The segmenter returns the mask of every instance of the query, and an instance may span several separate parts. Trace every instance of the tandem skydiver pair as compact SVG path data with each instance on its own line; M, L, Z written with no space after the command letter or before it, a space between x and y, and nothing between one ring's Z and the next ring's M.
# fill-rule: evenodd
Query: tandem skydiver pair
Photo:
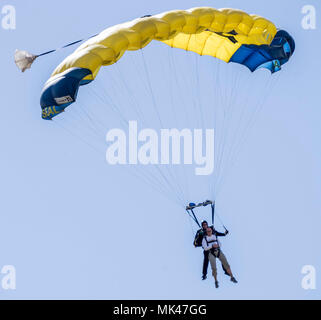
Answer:
M227 259L221 249L221 246L218 237L226 236L229 232L226 228L224 233L219 232L215 230L214 225L215 202L209 200L198 204L190 203L186 208L187 211L192 218L201 228L197 232L194 239L194 247L203 247L204 260L203 258L202 280L205 280L207 277L207 271L209 262L210 262L213 276L215 281L215 287L218 288L219 284L217 276L217 272L216 259L219 259L222 265L223 270L226 275L230 276L230 280L234 283L237 283ZM212 220L213 225L209 226L207 221L202 221L200 225L199 223L193 209L203 206L206 206L211 204Z

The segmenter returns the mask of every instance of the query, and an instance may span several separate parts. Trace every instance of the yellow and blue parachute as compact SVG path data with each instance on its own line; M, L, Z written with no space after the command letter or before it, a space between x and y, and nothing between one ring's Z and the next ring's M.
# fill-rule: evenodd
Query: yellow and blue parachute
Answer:
M242 64L253 72L259 68L265 68L274 73L280 70L282 65L288 62L295 49L295 42L288 32L279 29L270 21L260 16L246 13L242 11L233 9L216 9L208 7L199 7L194 9L169 11L156 15L144 17L108 28L84 43L73 53L66 58L55 70L45 85L41 97L42 118L49 120L62 112L71 104L76 101L79 86L87 84L94 80L101 67L111 65L117 62L127 50L132 51L141 49L148 45L152 40L160 41L169 46L213 57L224 61Z

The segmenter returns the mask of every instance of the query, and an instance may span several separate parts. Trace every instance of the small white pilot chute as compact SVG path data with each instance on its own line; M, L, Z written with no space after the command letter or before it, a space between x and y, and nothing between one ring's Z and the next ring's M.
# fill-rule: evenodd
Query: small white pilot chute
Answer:
M26 51L18 50L16 50L15 53L14 57L15 63L19 69L23 72L28 69L30 69L32 64L38 56L30 53Z

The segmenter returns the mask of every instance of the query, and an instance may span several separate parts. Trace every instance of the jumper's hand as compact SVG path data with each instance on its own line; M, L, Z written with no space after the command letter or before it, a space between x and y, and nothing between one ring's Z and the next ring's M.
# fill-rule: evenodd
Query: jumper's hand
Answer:
M229 234L229 231L227 230L225 230L225 235Z

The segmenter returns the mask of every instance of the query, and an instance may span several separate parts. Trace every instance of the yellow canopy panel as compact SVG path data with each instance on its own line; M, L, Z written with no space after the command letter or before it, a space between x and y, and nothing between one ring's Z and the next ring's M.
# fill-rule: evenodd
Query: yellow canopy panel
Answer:
M227 62L242 44L269 45L277 32L275 25L265 18L255 15L250 15L242 11L233 9L216 9L208 7L202 7L188 10L176 10L149 17L140 18L135 20L108 28L87 41L61 63L52 74L52 77L74 67L90 69L93 75L86 76L85 80L93 80L102 65L110 65L118 61L127 50L140 50L153 40L161 41L173 47L195 52L201 55L207 55L215 57ZM236 41L231 41L231 37Z

